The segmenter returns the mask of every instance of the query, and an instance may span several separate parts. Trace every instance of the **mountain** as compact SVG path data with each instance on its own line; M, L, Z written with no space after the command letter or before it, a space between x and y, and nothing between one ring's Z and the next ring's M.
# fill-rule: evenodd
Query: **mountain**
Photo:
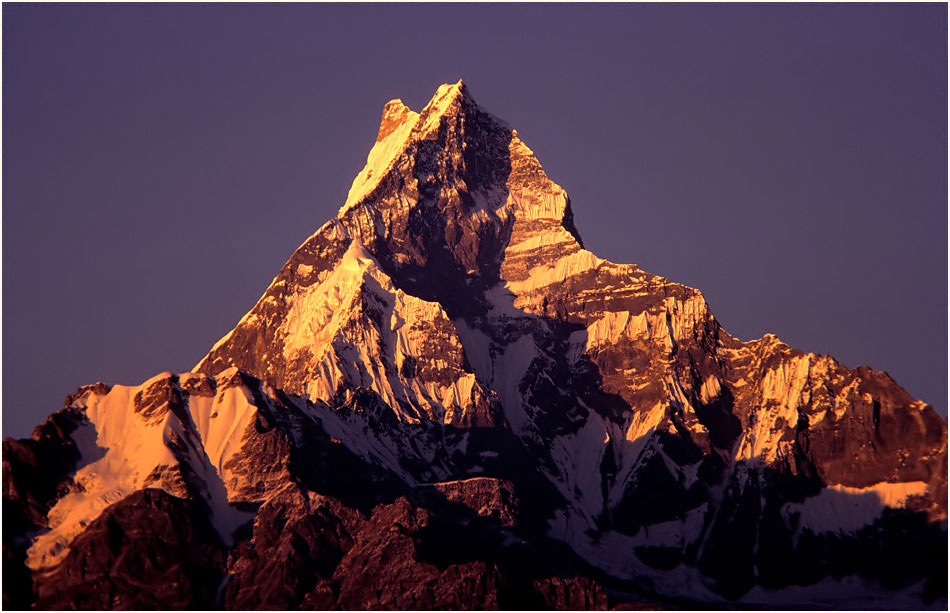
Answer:
M947 608L947 421L883 373L791 348L772 335L744 343L721 329L700 292L628 265L603 260L584 248L566 192L549 178L516 131L478 106L462 81L442 86L418 114L396 99L385 105L376 141L341 210L296 250L253 308L189 373L163 373L136 387L96 385L79 388L28 440L4 440L4 604L45 608L652 608L665 606L887 608Z

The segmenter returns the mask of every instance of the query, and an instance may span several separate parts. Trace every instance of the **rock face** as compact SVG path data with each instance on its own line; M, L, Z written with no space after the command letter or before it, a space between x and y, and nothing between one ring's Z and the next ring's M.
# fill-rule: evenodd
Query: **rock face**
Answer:
M517 132L479 107L461 82L443 86L419 114L395 100L385 106L377 140L338 215L297 249L256 304L189 374L162 374L137 387L83 387L28 440L4 444L4 603L10 606L109 608L543 608L556 609L649 608L663 602L724 606L856 607L870 599L900 607L946 607L947 422L884 374L789 348L772 335L744 343L722 330L699 292L630 266L604 261L582 247L566 192L550 180Z

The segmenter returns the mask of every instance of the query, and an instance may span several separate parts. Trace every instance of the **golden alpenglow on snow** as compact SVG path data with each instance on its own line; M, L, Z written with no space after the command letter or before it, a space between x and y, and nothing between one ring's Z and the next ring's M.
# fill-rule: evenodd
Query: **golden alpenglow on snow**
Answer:
M379 133L339 212L296 249L250 311L187 373L163 373L137 386L85 385L27 439L4 441L4 603L35 608L380 609L827 608L946 608L947 424L930 406L914 399L887 374L793 349L772 335L744 342L722 329L699 291L626 264L609 262L584 248L568 193L551 179L514 129L479 106L462 80L442 86L418 113L397 99L384 105Z

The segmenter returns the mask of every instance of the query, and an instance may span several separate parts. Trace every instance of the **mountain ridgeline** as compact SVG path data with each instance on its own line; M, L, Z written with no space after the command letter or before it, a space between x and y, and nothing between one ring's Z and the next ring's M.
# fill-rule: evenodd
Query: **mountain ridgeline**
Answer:
M510 127L478 106L462 81L442 87L418 114L396 99L385 105L376 143L339 213L297 248L251 311L188 373L163 373L136 387L82 386L26 440L4 440L3 606L49 608L426 609L511 608L577 609L691 607L947 608L947 421L885 374L791 348L772 335L744 343L722 330L699 291L587 252L574 224L571 202Z

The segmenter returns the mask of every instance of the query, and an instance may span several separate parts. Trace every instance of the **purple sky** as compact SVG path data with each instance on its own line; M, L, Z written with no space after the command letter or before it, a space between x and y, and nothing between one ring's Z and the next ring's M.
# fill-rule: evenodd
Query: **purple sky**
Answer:
M98 381L134 385L163 370L186 371L252 306L294 248L337 211L373 143L383 103L398 96L417 111L442 83L464 78L477 101L516 128L553 179L569 191L584 243L596 253L701 289L724 328L746 340L771 330L792 346L888 371L914 395L947 412L947 11L946 5L317 5L3 5L3 435L23 436L79 385Z

